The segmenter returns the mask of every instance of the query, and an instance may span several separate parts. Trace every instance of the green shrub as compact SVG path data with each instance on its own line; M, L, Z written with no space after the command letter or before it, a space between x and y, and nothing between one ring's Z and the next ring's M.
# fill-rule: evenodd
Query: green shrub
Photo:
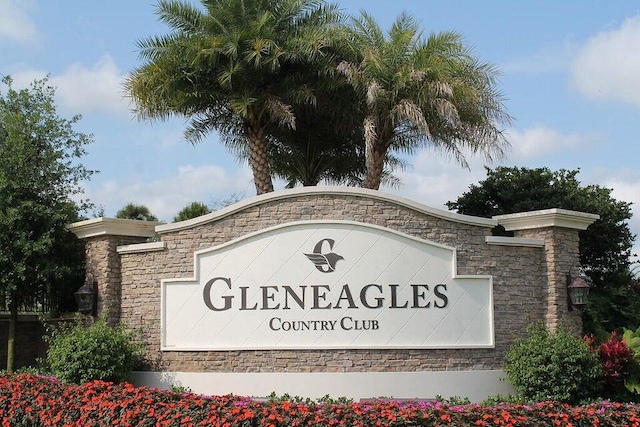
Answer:
M266 399L267 402L276 403L289 402L299 404L311 405L319 403L332 404L348 404L353 403L353 399L342 396L337 398L334 398L329 395L328 394L322 397L315 399L307 397L295 396L297 395L292 396L287 393L280 395L279 396L274 390Z
M597 353L590 351L589 345L583 340L562 329L555 332L551 332L539 326L532 326L528 328L526 338L517 339L507 355L504 366L508 381L514 386L524 399L536 401L554 400L571 403L575 403L597 397L600 393L603 373L600 361Z
M80 383L96 380L119 382L125 381L133 368L141 359L142 353L141 345L134 343L131 334L120 327L113 328L100 320L88 327L78 323L56 330L49 338L49 347L47 353L47 361L54 376L65 382Z
M485 406L492 407L497 406L503 404L515 404L513 405L532 403L532 402L526 400L523 396L519 395L510 395L512 394L504 395L497 394L499 395L489 396L480 402L480 406Z

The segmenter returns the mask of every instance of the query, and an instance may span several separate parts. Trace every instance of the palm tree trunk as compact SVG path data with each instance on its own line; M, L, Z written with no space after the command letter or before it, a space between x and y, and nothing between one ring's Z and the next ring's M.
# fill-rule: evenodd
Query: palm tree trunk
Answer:
M375 115L370 115L365 118L363 125L364 127L365 151L365 162L366 174L363 186L365 188L378 190L381 183L384 167L384 160L386 151L384 142L387 141L381 133L381 131L378 127Z
M266 144L264 137L264 128L255 129L247 127L249 142L249 163L252 170L256 189L258 195L274 191L270 170L269 161Z
M381 153L376 150L372 154L370 161L366 161L366 180L365 178L364 188L373 189L378 190L381 184L382 177L384 169L384 153Z
M385 145L380 143L385 139L383 139L384 135L377 134L374 120L370 119L365 124L365 159L366 175L364 184L364 188L373 189L378 190L380 186L384 169L384 162L386 150L384 149Z
M15 352L17 333L18 311L18 306L14 296L12 296L10 302L9 306L10 312L10 317L8 334L7 349L7 371L10 375L14 370Z

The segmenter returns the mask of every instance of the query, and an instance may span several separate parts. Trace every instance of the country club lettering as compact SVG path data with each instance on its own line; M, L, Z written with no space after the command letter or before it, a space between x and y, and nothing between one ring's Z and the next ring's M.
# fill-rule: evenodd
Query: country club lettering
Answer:
M441 309L448 307L447 284L437 284L431 288L428 284L410 284L411 294L409 298L399 299L399 284L389 284L385 286L373 283L365 285L358 291L352 290L351 286L346 284L341 287L332 288L328 285L316 284L292 286L284 285L267 285L259 286L259 297L257 301L249 301L249 286L242 286L234 287L230 278L216 277L209 280L204 286L203 295L204 304L211 310L218 312L226 311L235 308L241 311L254 310L289 310L295 308L306 310L357 309L379 309L383 308L398 309L428 309L432 308ZM212 298L212 291L216 287L236 291L229 295L223 295L216 299Z
M347 331L354 331L377 330L381 327L378 319L367 320L355 319L349 315L336 320L284 320L279 317L274 317L269 320L269 328L274 331L296 332L311 331L333 331L337 328Z

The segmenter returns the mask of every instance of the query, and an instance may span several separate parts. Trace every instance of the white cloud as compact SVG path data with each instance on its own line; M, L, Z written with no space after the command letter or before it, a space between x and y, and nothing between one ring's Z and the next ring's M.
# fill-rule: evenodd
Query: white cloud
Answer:
M31 2L24 0L0 0L0 34L0 39L4 38L7 39L20 42L33 42L37 36L37 30L35 24L29 15Z
M571 79L572 84L579 92L592 99L621 101L633 104L640 107L640 47L640 15L628 19L618 28L598 33L587 41L578 54L572 66Z
M507 157L510 162L523 163L530 160L542 158L551 154L586 147L599 138L594 134L581 134L575 133L563 134L553 129L543 126L536 126L522 131L511 129L506 132L507 138L511 145L511 151L507 153Z
M124 75L120 73L116 63L111 56L104 54L94 65L89 68L79 64L74 64L67 68L63 74L51 77L51 82L57 89L57 96L64 105L71 110L83 113L96 112L106 112L118 114L128 114L128 101L124 97L122 86Z
M85 114L95 112L104 112L128 118L131 117L128 99L124 97L122 83L125 77L120 71L117 65L111 56L105 54L94 64L90 68L80 64L73 64L66 69L63 74L51 75L49 79L49 84L56 88L56 101L61 108L74 114ZM35 79L45 78L48 72L41 70L35 70L22 67L11 72L12 77L16 88L26 87Z
M395 173L403 180L400 188L382 188L386 192L395 193L414 200L426 205L440 209L447 209L445 205L446 201L453 201L468 190L469 185L478 182L486 177L483 158L479 156L466 156L469 164L469 169L465 169L453 160L445 157L440 153L429 150L425 150L416 155L411 161L413 166L410 170Z
M237 169L232 172L213 165L197 167L187 165L178 167L175 175L167 178L151 181L134 180L108 181L94 189L90 184L87 188L85 196L98 206L105 206L105 215L113 217L118 210L130 202L147 206L153 214L162 220L169 221L189 202L198 201L208 204L235 193L244 194L248 197L253 195L254 188L250 171L246 167Z

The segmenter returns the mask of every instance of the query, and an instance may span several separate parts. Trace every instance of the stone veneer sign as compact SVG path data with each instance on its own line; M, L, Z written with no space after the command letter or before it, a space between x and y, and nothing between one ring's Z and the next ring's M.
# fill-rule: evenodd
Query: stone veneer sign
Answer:
M493 347L492 281L490 276L456 276L456 249L372 225L342 221L304 221L269 228L209 249L195 252L195 279L166 279L162 281L162 350L226 350L342 348L463 348Z
M382 192L348 187L307 187L259 195L198 218L171 224L104 218L96 218L72 224L68 228L86 241L87 271L97 280L98 316L133 331L145 349L145 368L131 377L136 384L166 387L179 384L199 393L268 396L271 392L317 398L321 396L421 398L463 395L476 402L490 395L514 392L503 379L502 363L514 340L533 321L553 329L562 323L580 331L580 310L569 311L567 300L567 277L579 271L579 233L596 220L598 215L555 209L484 218L455 214ZM514 233L513 237L491 235L497 224Z

